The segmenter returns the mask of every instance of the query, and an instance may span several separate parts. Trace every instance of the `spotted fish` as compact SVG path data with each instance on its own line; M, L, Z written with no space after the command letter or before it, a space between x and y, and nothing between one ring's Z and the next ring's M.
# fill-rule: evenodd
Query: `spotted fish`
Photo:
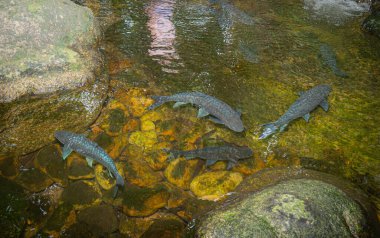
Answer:
M330 46L326 44L322 44L320 47L320 54L325 63L333 72L336 75L343 78L347 78L348 76L348 74L343 71L338 67L336 54Z
M238 160L248 158L253 155L253 151L248 147L244 146L245 147L231 146L217 146L215 147L206 147L202 149L184 151L172 150L167 151L172 158L176 158L182 156L188 159L200 158L206 160L206 166L212 165L218 161L228 161L227 170L231 169L237 162Z
M209 116L210 120L216 123L223 124L232 130L237 132L241 132L245 129L242 121L240 118L241 114L233 109L228 105L220 100L214 97L198 92L183 92L185 93L180 93L169 96L151 96L156 101L147 109L151 110L167 102L173 101L176 102L173 107L176 108L182 105L190 103L195 105L199 107L198 118Z
M114 197L117 195L118 186L124 186L124 179L119 173L116 167L112 158L100 147L95 143L91 141L84 136L67 131L55 131L55 137L64 145L62 155L64 161L72 151L74 151L86 157L86 159L90 167L92 167L93 160L101 164L107 168L111 176L113 175L116 179L116 184L114 192Z
M264 131L258 139L263 139L274 133L280 128L280 132L283 131L290 122L298 118L303 117L308 123L310 116L310 112L314 110L316 107L321 106L327 112L329 107L327 100L328 95L331 91L331 87L327 85L319 85L314 87L307 91L300 93L300 96L278 120L272 123L264 124Z

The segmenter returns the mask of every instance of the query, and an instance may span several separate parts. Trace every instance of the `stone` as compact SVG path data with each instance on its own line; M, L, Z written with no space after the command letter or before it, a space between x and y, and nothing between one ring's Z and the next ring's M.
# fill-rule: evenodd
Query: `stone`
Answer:
M120 218L119 229L120 233L132 238L140 238L149 227L154 221L148 217L146 218L134 218L128 217L124 215Z
M62 198L61 198L63 202L73 206L76 209L82 209L86 207L88 207L92 205L98 204L102 201L100 200L101 196L100 192L94 187L94 183L89 182L85 181L77 181L71 184L63 191Z
M215 171L213 172L208 172L200 175L194 178L190 185L190 190L198 197L209 200L218 200L224 196L228 193L232 191L242 182L243 178L241 174L236 172L222 171Z
M24 192L22 187L11 181L0 176L0 237L21 237L26 224L27 218L27 213L28 203L26 199L27 196Z
M106 190L110 190L112 187L113 189L116 184L116 180L115 178L110 176L108 169L103 166L104 165L98 164L95 167L95 176L96 180L102 189ZM123 178L124 176L124 170L125 164L123 163L118 163L115 163L117 169L119 173Z
M0 43L1 47L0 73L0 154L24 155L37 150L55 140L54 131L62 129L79 131L86 128L97 118L106 96L108 82L103 75L95 75L100 65L100 55L94 47L99 31L92 12L88 8L79 6L68 0L20 0L11 2L1 1L0 6L0 18L4 20L0 27Z
M148 216L156 212L160 208L165 207L169 198L169 193L164 185L159 184L152 188L142 188L135 186L128 187L126 186L122 192L120 196L122 197L122 202L123 212L129 216Z
M7 157L0 158L0 175L7 178L12 179L16 177L19 173L19 163L17 159L18 158L16 158L9 156Z
M197 233L198 237L299 237L366 237L367 235L365 215L359 204L350 198L343 192L335 186L317 180L303 179L295 179L286 181L249 195L243 195L241 199L236 202L229 201L225 207L214 210L204 217L197 228Z
M135 157L132 157L127 160L124 169L125 167L125 176L129 182L135 185L142 187L152 187L159 183L162 179L162 176L157 172L153 171L145 161Z
M39 152L34 160L34 164L36 168L37 168L41 171L49 176L54 182L58 183L62 186L67 186L68 182L68 177L67 173L66 164L61 155L58 145L53 145L42 148Z
M148 131L155 130L155 125L153 121L147 120L143 120L145 121L141 121L141 130L144 131Z
M129 114L128 111L124 105L119 102L115 100L113 100L108 104L107 109L104 114L104 118L102 118L103 122L101 126L101 128L105 130L105 131L108 135L115 136L119 135L123 132L123 128L127 121L127 118Z
M32 192L39 192L45 189L54 183L55 182L46 175L39 170L35 168L32 168L25 171L23 171L19 174L15 180L16 182L26 189Z
M165 170L164 173L165 176L169 182L183 189L189 190L188 189L190 188L190 184L192 180L202 168L202 162L198 160L194 159L195 160L187 160L184 158L180 158L171 161Z
M87 224L91 230L93 234L99 237L101 236L105 236L117 230L118 228L118 222L115 211L111 205L96 205L84 209L80 211L77 217L79 222Z
M156 133L153 131L136 131L131 134L129 138L129 143L140 147L145 149L149 149L153 147L154 144L158 142Z
M75 180L84 179L90 179L95 177L94 173L93 168L89 167L88 164L85 159L81 156L73 153L73 154L68 157L67 159L68 175L69 179Z
M153 218L153 222L140 238L153 238L157 237L168 238L179 238L184 237L184 235L185 225L183 221L176 216L172 214L160 214L156 216L158 217L154 219Z
M372 12L363 22L362 24L362 28L366 31L374 35L379 38L380 38L380 5L379 3L379 7Z
M65 222L73 208L71 205L64 203L57 207L47 221L47 222L43 229L45 232L50 233L54 231L59 232L63 226L64 226Z

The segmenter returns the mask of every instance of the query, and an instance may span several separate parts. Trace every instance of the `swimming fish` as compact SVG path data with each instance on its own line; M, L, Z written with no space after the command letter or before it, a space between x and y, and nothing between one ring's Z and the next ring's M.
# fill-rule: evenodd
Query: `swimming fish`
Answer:
M73 133L68 131L55 131L55 137L64 145L62 153L63 159L64 161L68 157L71 152L74 151L86 157L86 159L90 167L92 167L93 160L101 164L107 168L111 176L113 175L116 179L116 184L114 192L114 197L117 195L118 186L124 186L124 179L119 173L112 158L100 147L96 143L91 141L82 135Z
M168 96L151 96L156 101L147 109L151 110L167 102L172 101L176 102L173 107L176 108L182 105L190 103L196 105L200 108L198 114L198 118L204 117L210 115L209 119L216 123L223 124L232 130L237 132L241 132L245 129L243 123L240 118L241 115L242 114L232 109L229 105L214 97L198 92L184 92Z
M344 72L338 67L337 62L337 58L335 53L332 48L328 45L326 44L322 44L320 47L320 54L325 63L334 73L336 75L340 77L347 78L348 76L348 74Z
M172 158L176 158L182 156L188 159L192 159L197 158L206 159L206 166L212 165L218 161L228 161L227 170L231 169L237 162L238 160L247 158L252 156L253 152L250 148L245 146L241 147L235 146L218 146L214 147L206 147L202 149L190 150L186 151L170 150L165 151L168 152Z
M331 87L328 85L319 85L314 87L307 91L300 93L300 96L278 120L274 122L263 125L265 129L259 139L263 139L274 133L279 129L281 133L290 122L298 118L303 117L308 123L310 116L310 112L314 110L317 106L321 106L327 112L329 107L327 100L328 95L331 91Z

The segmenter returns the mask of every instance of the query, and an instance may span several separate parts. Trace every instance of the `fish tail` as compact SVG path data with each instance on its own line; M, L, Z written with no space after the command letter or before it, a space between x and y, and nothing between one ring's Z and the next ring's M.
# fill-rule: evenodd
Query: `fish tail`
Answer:
M164 103L167 102L167 98L169 97L166 96L151 96L151 97L155 102L147 108L149 109L147 110L152 110L158 107Z
M116 184L113 191L113 198L115 198L116 197L118 192L119 186L121 187L124 186L124 180L122 176L118 175L116 177Z
M271 123L263 124L262 127L264 127L264 131L263 132L259 138L259 139L263 139L276 132L278 128L279 127L275 125L275 122Z
M112 196L113 196L114 199L116 197L118 192L118 187L120 187L116 184L114 188Z
M166 149L162 149L164 152L169 154L168 157L169 160L172 160L180 156L180 152L175 150Z

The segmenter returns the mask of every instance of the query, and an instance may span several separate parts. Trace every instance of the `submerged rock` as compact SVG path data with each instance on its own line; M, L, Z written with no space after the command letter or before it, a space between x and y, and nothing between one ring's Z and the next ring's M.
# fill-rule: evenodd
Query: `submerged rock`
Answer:
M371 14L371 15L366 18L363 23L362 26L364 30L380 38L380 2L377 7Z
M87 224L91 230L94 235L95 233L97 237L104 236L113 232L117 230L118 226L118 221L114 210L112 206L108 205L97 205L85 209L79 212L78 217L78 221Z
M156 185L162 180L162 176L157 172L153 171L145 161L138 158L135 158L131 157L133 158L128 158L128 159L125 165L125 177L126 177L128 181L135 185L143 187L152 187Z
M83 179L87 179L94 178L94 173L93 168L89 167L85 159L82 157L76 154L74 154L67 158L68 176L69 178L74 180Z
M214 211L201 223L198 233L200 237L279 237L306 237L310 236L321 237L364 237L366 223L365 216L359 205L340 190L333 186L317 180L300 179L284 182L254 194L227 208Z
M61 198L63 202L68 204L74 206L74 208L79 209L90 206L95 204L100 203L100 192L94 187L94 183L87 182L83 181L76 181L68 186L64 191Z
M242 182L243 178L241 174L236 172L222 171L217 171L213 172L208 172L194 178L190 185L191 191L198 197L208 200L215 200L219 199L223 196L232 191Z
M7 178L15 178L19 173L19 164L17 159L12 157L2 157L4 158L0 158L0 175Z
M179 238L183 237L185 226L183 221L176 216L171 214L158 214L153 220L153 222L141 237L144 238L152 238L161 237L163 238L168 237L173 238L177 237Z
M166 169L164 173L165 177L167 178L169 182L179 187L184 189L188 189L190 188L190 184L192 180L202 168L202 162L199 161L201 160L187 160L183 158L179 158L170 162Z
M32 192L37 192L41 191L45 189L49 186L55 182L46 175L39 170L35 168L32 168L25 171L23 171L17 176L16 181L18 183L23 187L28 190Z
M129 138L129 143L140 147L145 149L149 149L153 147L154 144L158 142L156 132L154 131L136 131L131 134Z

